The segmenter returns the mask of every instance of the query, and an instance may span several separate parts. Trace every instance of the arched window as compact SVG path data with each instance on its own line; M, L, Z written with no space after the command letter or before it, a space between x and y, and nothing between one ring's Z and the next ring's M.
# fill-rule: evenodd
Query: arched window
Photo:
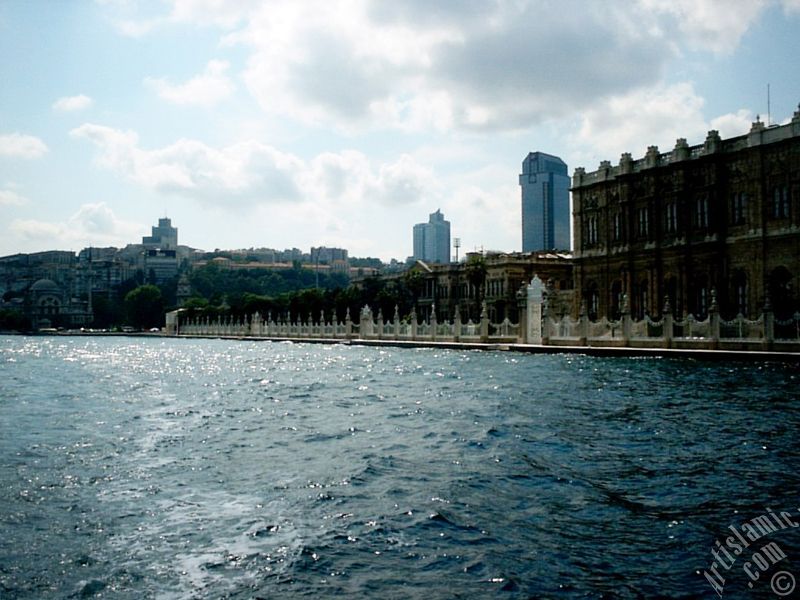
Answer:
M707 277L703 276L695 278L694 285L694 293L693 304L691 312L698 319L705 319L708 313L710 298L710 294Z
M585 296L586 302L587 313L590 320L595 320L598 318L599 306L599 292L597 282L590 282L587 287L587 291Z
M749 312L748 299L748 286L746 273L742 270L736 270L731 279L731 291L732 309L737 314L748 316Z
M780 318L786 318L793 313L796 307L794 302L792 284L792 275L785 266L779 266L770 273L768 287L773 310L776 316Z
M622 283L619 279L612 283L611 290L611 303L610 301L611 310L610 319L616 320L620 318L622 306Z
M678 293L678 284L676 276L670 276L665 279L664 286L664 292L665 296L664 301L668 300L673 314L678 315L682 314L681 302Z
M637 319L643 319L645 315L649 313L649 283L646 279L639 282L637 293L637 300L636 315Z

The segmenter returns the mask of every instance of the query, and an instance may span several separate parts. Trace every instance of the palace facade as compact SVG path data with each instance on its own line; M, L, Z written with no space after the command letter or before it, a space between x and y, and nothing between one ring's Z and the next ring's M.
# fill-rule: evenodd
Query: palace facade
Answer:
M680 138L671 152L661 153L656 146L649 147L645 157L636 161L625 152L616 166L604 160L597 171L589 173L578 167L572 179L576 293L590 318L618 318L625 305L636 318L660 315L668 305L674 315L690 314L703 319L713 302L726 319L739 314L755 318L768 303L778 318L786 318L800 309L797 290L800 286L800 106L789 124L768 126L757 120L748 134L723 140L716 131L710 131L703 145L690 146Z
M416 304L419 319L429 319L434 309L440 319L453 319L457 306L464 323L469 319L478 322L484 301L489 319L493 322L500 322L507 318L513 321L518 320L518 293L536 274L548 287L553 314L570 313L574 294L572 256L567 253L542 252L522 253L487 252L483 253L467 253L467 261L442 265L418 261L408 270L419 275L421 282ZM477 277L471 273L471 260L479 259L481 273Z

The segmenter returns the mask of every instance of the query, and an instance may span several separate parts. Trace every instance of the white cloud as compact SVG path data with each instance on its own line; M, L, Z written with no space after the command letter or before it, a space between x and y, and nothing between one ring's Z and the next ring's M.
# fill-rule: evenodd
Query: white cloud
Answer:
M376 196L384 202L390 204L408 204L415 203L423 199L428 195L432 195L438 193L438 185L435 177L431 170L422 166L409 155L404 154L395 163L381 165L375 184Z
M752 112L746 109L740 109L735 113L731 113L719 116L711 120L709 128L718 130L723 139L742 135L747 133L756 119Z
M38 240L56 243L69 231L66 225L41 221L32 219L16 219L9 225L9 230L18 237L28 241L34 241Z
M46 145L41 139L34 136L18 133L0 134L0 156L4 156L16 158L32 159L39 158L49 151Z
M81 95L65 97L60 98L53 104L52 108L57 111L62 112L69 112L83 110L90 107L93 103L93 100L88 96L81 94Z
M174 22L190 22L227 28L234 26L251 11L260 4L262 0L173 0L173 7L168 19Z
M391 205L414 203L436 187L436 177L408 155L400 156L397 161L374 166L365 155L359 152L324 153L307 162L296 156L255 141L240 142L220 149L214 148L196 140L183 139L163 148L149 150L141 149L137 133L87 123L69 132L73 137L91 140L98 148L97 163L144 187L167 193L178 193L211 205L225 206L232 202L265 203L283 202L348 203L352 205L380 204Z
M728 53L733 51L746 31L769 4L769 0L670 0L666 3L662 0L638 0L642 7L656 16L668 18L659 26L671 29L675 28L675 33L683 34L675 39L679 45L683 39L695 48L707 49L717 53Z
M27 198L10 189L0 189L0 206L20 206L25 204L29 201Z
M663 153L671 149L677 138L697 139L704 138L708 127L702 115L703 99L697 95L692 85L686 82L672 85L639 90L623 96L617 96L597 104L582 113L578 130L569 140L574 150L576 160L590 171L595 169L600 160L616 161L622 152L630 152L635 156L643 156L648 146L657 144Z
M123 246L136 238L144 229L141 225L124 221L116 217L114 213L104 202L83 204L67 221L55 222L32 219L17 219L11 222L9 232L23 242L47 243L50 248L74 248L92 245L99 246L112 245Z
M546 120L563 117L612 97L659 85L669 62L679 56L684 45L721 52L731 50L759 15L767 0L740 0L733 11L721 0L681 0L675 5L663 5L653 0L596 4L567 0L541 18L542 5L534 2L442 2L431 8L430 3L330 2L313 10L301 3L253 11L242 28L226 36L225 43L245 45L253 50L243 76L246 84L265 111L336 128L363 127L448 130L454 129L481 130L525 129Z
M800 12L800 0L782 0L782 4L785 12L788 13Z
M130 131L125 132L98 125L85 124L69 132L73 137L90 139L100 150L97 163L143 186L163 192L173 192L216 203L224 203L234 199L297 200L298 192L293 177L294 165L298 159L256 142L239 143L219 150L195 140L182 139L161 149L145 150L139 147L137 134Z
M707 120L703 115L704 101L695 91L692 85L686 82L638 91L624 96L612 98L582 113L577 132L568 139L573 152L570 162L576 166L581 165L590 171L595 169L601 160L609 160L615 165L622 152L630 152L635 159L643 157L648 146L657 145L661 152L672 151L677 138L685 138L690 145L702 144L709 130L718 130L722 138L734 137L746 134L755 118L750 110L743 109Z
M377 0L300 0L290 3L266 3L253 0L172 0L164 14L140 18L144 30L152 20L222 28L222 46L241 45L251 52L242 76L246 86L266 113L348 132L365 128L399 128L405 130L524 130L535 124L588 110L597 103L660 86L667 66L688 48L724 53L732 51L766 7L778 0L612 0L602 3L562 0L557 6L531 0L451 1L432 3L415 0L394 3ZM175 103L207 98L209 104L231 92L225 72L213 71L211 64L205 73L183 84L173 85L163 79L148 80L152 87ZM781 0L786 11L798 6L798 0ZM211 89L204 94L192 88Z
M214 106L231 95L234 90L234 85L226 74L230 65L227 61L211 60L203 73L181 84L172 84L163 78L145 78L144 83L156 92L162 98L177 105L194 105L208 107Z
M154 14L142 14L157 4L151 3L140 3L127 0L96 0L99 4L107 6L112 15L110 19L115 28L123 35L135 38L143 37L161 28L176 24L187 23L225 28L233 27L251 11L261 0L171 0L172 8L168 13Z

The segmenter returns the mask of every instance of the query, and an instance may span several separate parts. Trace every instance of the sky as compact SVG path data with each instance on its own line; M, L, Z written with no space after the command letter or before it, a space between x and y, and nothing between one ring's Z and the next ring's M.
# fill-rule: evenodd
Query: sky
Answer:
M295 0L291 2L248 0L0 0L0 255L56 249L77 251L87 246L119 246L140 242L160 217L169 216L179 232L179 242L200 249L345 247L354 256L403 260L412 253L412 227L440 208L465 250L521 250L521 205L518 178L524 158L534 150L561 156L572 173L579 165L593 171L603 159L616 164L624 151L640 159L650 144L668 152L679 137L700 145L711 128L726 137L745 134L756 117L776 123L788 122L800 101L800 0Z

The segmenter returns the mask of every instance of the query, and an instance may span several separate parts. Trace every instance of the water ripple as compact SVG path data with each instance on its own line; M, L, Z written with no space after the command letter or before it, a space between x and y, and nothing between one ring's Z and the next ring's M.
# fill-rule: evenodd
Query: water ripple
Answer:
M256 598L357 596L387 598L427 597L689 598L714 593L699 572L709 566L714 542L730 524L762 514L765 506L795 511L800 488L796 434L800 421L797 399L798 367L776 363L730 364L666 359L608 359L569 355L534 356L442 350L195 340L0 337L0 598ZM800 538L790 530L779 539L783 549L800 558Z

